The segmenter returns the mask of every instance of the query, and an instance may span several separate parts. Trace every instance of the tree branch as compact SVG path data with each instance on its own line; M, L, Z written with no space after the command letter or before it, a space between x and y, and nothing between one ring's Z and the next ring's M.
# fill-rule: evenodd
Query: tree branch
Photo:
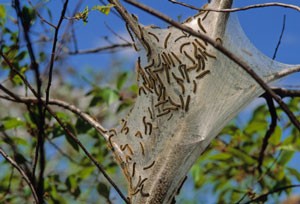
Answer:
M51 55L50 64L49 69L48 82L46 90L46 100L45 102L47 106L49 98L50 93L50 89L52 81L52 77L54 62L56 54L56 47L58 39L58 33L62 22L64 18L65 14L68 4L68 0L66 0L63 6L63 8L61 12L60 18L56 27L55 26L55 31L52 48Z
M91 49L85 50L77 50L69 52L70 55L82 54L86 54L97 53L105 51L112 51L116 49L117 48L123 48L130 47L133 45L130 43L125 43L123 44L115 44L107 46Z
M265 99L269 108L269 111L271 115L271 122L267 131L263 139L263 143L259 154L258 161L258 170L261 174L262 172L262 167L264 158L264 154L266 150L268 143L269 139L272 135L274 132L277 125L277 119L278 119L275 107L273 100L271 96L267 94L262 95Z
M270 191L267 193L261 195L254 199L244 203L242 204L258 203L260 202L258 201L262 201L264 202L266 200L267 196L268 196L275 193L283 191L290 188L300 187L300 184L295 185L297 184L293 185L291 185L278 188L275 189Z
M279 47L281 43L282 38L285 30L286 16L287 15L284 15L283 20L282 28L280 36L274 52L272 59L274 60L276 57Z
M295 5L282 3L274 2L259 4L251 5L243 7L238 8L224 9L219 9L203 8L199 8L192 5L181 2L174 0L169 0L171 3L178 4L191 9L200 11L204 11L223 12L232 12L243 11L251 9L261 8L268 7L282 7L292 9L298 11L300 11L300 7Z
M39 162L40 168L38 186L37 191L38 189L38 197L40 202L43 203L44 187L44 179L43 177L45 165L44 139L44 134L45 116L43 110L43 105L41 99L42 94L41 92L42 82L40 76L39 66L36 60L29 34L30 25L29 24L27 25L24 19L24 15L21 10L19 0L14 0L14 7L16 11L18 17L21 22L21 23L23 30L25 40L27 45L27 49L30 57L31 63L31 67L34 71L35 75L35 79L37 84L37 94L36 96L38 100L38 106L37 104L38 109L39 119L34 122L37 124L38 129L38 133L36 151L35 158L37 161L39 156ZM33 169L33 175L35 175L35 171L36 167L34 164ZM36 164L36 162L33 163Z
M34 199L36 203L40 203L35 189L32 183L23 170L13 159L6 154L2 148L0 148L0 153L14 168L18 170L21 175L30 188Z
M129 0L124 0L124 1L153 15L175 27L182 30L187 32L192 35L192 36L197 37L207 42L230 59L240 66L245 71L276 101L282 109L287 115L296 128L300 131L300 123L297 119L295 115L290 111L288 107L274 91L262 80L260 76L258 76L248 64L239 58L232 52L223 46L219 43L212 39L208 36L202 33L195 31L192 29L173 20L169 17L153 9L146 6L135 1Z
M292 90L283 88L279 88L275 87L277 88L273 88L273 91L282 98L289 97L300 97L300 90Z

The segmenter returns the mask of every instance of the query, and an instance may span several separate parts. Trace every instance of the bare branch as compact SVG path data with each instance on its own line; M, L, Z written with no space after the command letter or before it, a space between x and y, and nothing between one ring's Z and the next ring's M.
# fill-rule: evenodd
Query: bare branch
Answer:
M28 2L33 8L34 9L35 9L35 11L37 15L40 19L41 21L45 23L51 27L55 29L56 27L56 26L52 24L52 23L48 21L38 12L37 8L35 8L34 7L31 1L32 0L28 0Z
M219 9L203 8L199 8L192 5L181 2L174 0L168 0L171 2L175 4L178 4L191 9L201 11L205 11L224 12L232 12L243 11L251 9L261 8L268 7L282 7L292 9L298 11L300 11L300 7L295 5L282 3L274 2L272 2L260 4L251 5L239 8L223 9Z
M258 161L258 170L261 174L262 172L262 167L264 158L264 154L268 145L269 138L271 137L274 132L277 125L277 119L278 119L275 106L273 100L271 96L267 94L264 94L263 98L264 97L267 103L271 117L271 122L267 131L263 139L263 143L259 154Z
M263 81L259 75L255 73L251 67L245 62L239 58L232 52L219 43L212 39L208 36L202 33L195 31L192 29L173 20L169 17L161 13L135 1L129 0L124 0L124 1L141 9L153 15L175 27L182 30L187 32L193 36L198 37L203 40L207 42L215 48L237 64L253 78L266 92L272 96L282 109L287 115L291 121L300 132L300 123L296 117L289 109L287 105L282 101L280 97L276 95L268 85Z
M278 188L277 188L266 193L259 196L254 199L244 203L242 204L258 203L260 202L258 201L265 201L265 200L267 197L268 196L272 194L286 190L292 188L300 187L300 184L294 184L296 185L291 185Z
M300 97L300 90L293 90L282 88L273 88L273 91L282 98L287 97Z
M50 64L49 69L48 82L46 90L46 106L47 104L49 99L51 83L52 83L52 77L54 62L56 54L56 47L58 39L58 33L62 22L64 18L65 14L68 4L68 0L66 0L63 6L63 8L61 12L60 18L57 25L55 29L55 31L52 48L51 55Z
M284 15L282 27L281 33L277 44L275 50L275 51L272 58L274 60L276 57L279 47L281 43L282 38L285 30L286 16L287 15Z
M30 180L26 174L20 166L10 157L6 154L2 148L0 148L0 153L14 168L18 170L21 175L30 188L34 199L36 203L40 203L35 189L32 182Z
M43 177L45 165L44 139L44 133L45 117L43 109L43 105L41 100L42 92L41 94L42 83L40 75L39 66L36 60L34 52L29 34L29 25L27 25L20 7L20 3L19 0L14 0L14 7L16 11L18 18L21 22L21 23L23 30L25 40L27 45L27 49L30 57L31 63L31 67L34 71L35 75L35 79L37 84L37 94L36 96L38 100L38 109L39 119L34 122L37 124L38 129L38 133L35 157L37 161L39 155L39 160L40 170L39 174L38 189L37 187L39 201L42 203L43 202L44 188L44 179ZM35 173L35 169L36 169L34 164L33 169L33 176Z
M125 43L123 44L116 44L103 47L95 48L96 49L81 50L77 50L69 52L70 55L82 54L86 54L97 53L105 51L113 51L118 48L123 48L130 47L133 45L130 43Z

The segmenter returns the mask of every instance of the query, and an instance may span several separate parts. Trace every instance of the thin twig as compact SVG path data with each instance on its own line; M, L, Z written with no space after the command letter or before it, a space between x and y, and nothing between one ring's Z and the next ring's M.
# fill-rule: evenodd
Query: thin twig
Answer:
M41 92L42 82L40 76L39 66L36 60L31 41L29 34L29 26L31 25L26 25L25 18L24 20L24 15L21 10L19 0L14 0L14 7L16 11L18 18L20 19L23 30L25 40L27 45L27 49L30 57L31 63L31 68L34 70L37 89L37 94L36 96L38 100L38 109L39 119L35 121L38 127L38 135L36 149L35 160L39 159L40 168L38 186L37 191L38 189L38 196L39 200L42 204L43 200L44 190L44 180L43 176L45 167L45 163L44 140L44 132L45 116L43 112L43 105L41 99L42 94ZM35 175L35 171L36 167L34 164L32 174ZM35 179L34 175L33 178ZM36 162L33 163L36 164Z
M110 32L111 32L117 37L121 40L129 44L130 44L130 42L116 32L105 22L104 23L105 25Z
M267 197L268 196L272 194L286 190L291 188L300 187L300 184L294 184L296 185L291 185L278 188L275 189L270 191L267 193L261 195L252 200L248 201L242 204L258 203L260 202L258 201L265 201L265 200Z
M266 100L269 111L271 115L271 122L267 131L263 139L263 142L260 153L259 152L258 162L258 166L257 168L260 174L262 174L262 168L264 157L265 151L268 145L269 138L271 137L274 132L277 125L277 120L278 118L276 110L273 99L272 98L269 94L266 93L262 95L265 100ZM275 49L274 54L272 59L275 60L283 36L285 29L286 16L284 15L282 27L280 36L278 40L277 45Z
M116 44L102 47L98 48L91 49L85 50L77 50L69 52L70 55L85 54L97 53L105 51L114 50L117 48L123 48L130 47L133 45L130 43L126 43L122 44Z
M50 64L49 69L48 82L46 90L46 106L47 104L49 99L51 83L52 83L52 77L53 69L56 53L56 49L58 38L58 33L62 22L64 18L65 14L68 4L68 2L70 1L66 0L63 6L63 8L61 12L60 18L56 27L55 30L53 42L51 54Z
M275 51L272 58L274 60L276 57L278 50L280 46L281 42L285 29L286 19L286 15L284 15L283 20L282 28L280 36L278 42L276 46Z
M282 88L273 88L273 91L282 98L289 97L300 97L300 90L293 90Z
M266 101L269 108L269 111L271 115L271 122L267 131L263 139L263 143L259 154L258 161L258 170L261 174L262 172L262 168L264 157L265 152L268 144L269 139L272 135L274 132L277 125L277 119L278 119L275 107L273 100L271 96L267 94L266 94L262 97L264 97Z
M269 86L265 83L261 77L254 72L254 71L248 64L238 57L232 52L219 43L214 40L208 36L202 33L197 32L190 28L175 21L169 17L153 9L146 6L135 1L129 0L123 0L126 2L147 12L172 25L177 28L187 32L195 37L197 37L207 42L215 48L237 64L251 76L266 92L272 96L280 106L282 109L287 115L296 128L300 131L300 123L296 117L289 109L287 105L282 101L280 97L275 94Z
M57 27L55 25L48 21L38 12L37 8L34 7L31 1L32 0L28 0L28 3L32 6L35 11L37 15L40 19L41 21L45 23L51 27L55 29Z
M261 8L268 7L282 7L292 9L298 11L300 11L300 7L295 5L282 3L274 2L272 2L260 4L251 5L243 7L237 8L225 9L221 9L203 8L199 8L192 5L181 2L174 0L169 0L171 3L178 4L191 9L199 11L204 11L223 12L232 12L243 11L251 9Z
M34 199L36 203L40 203L35 189L32 183L23 170L17 163L16 161L15 161L10 157L6 154L2 148L0 148L0 153L14 168L18 170L18 171L21 175L30 188Z

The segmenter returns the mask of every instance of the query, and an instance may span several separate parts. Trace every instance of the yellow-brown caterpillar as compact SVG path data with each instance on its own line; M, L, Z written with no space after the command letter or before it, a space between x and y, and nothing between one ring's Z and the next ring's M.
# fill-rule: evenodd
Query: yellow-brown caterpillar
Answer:
M142 185L140 191L141 195L144 197L149 197L151 195L148 193L144 193L143 190L144 185Z
M157 117L160 117L169 113L170 113L170 110L166 110L168 111L165 111L157 115Z
M201 22L201 20L202 19L198 18L197 22L200 29L205 33L207 33L207 32Z
M154 37L157 41L158 42L159 42L159 38L153 33L152 32L148 32L148 34Z
M166 50L168 43L168 41L171 35L171 33L169 33L165 39L164 43L164 47Z
M132 173L131 177L134 177L135 175L135 170L136 162L134 162L132 168Z
M126 145L120 145L121 150L124 151L125 151L126 147L127 148L132 156L134 153L132 149L129 144L124 144Z
M184 54L194 65L196 63L194 59L185 51L184 50Z
M210 70L206 70L202 72L197 76L196 75L196 79L200 79L204 77L206 75L210 73Z
M179 62L180 65L182 63L180 59L178 58L174 52L171 52L172 56Z
M180 53L184 52L183 51L184 46L190 45L192 43L189 42L185 42L187 43L183 43L180 47Z
M142 151L142 155L145 156L145 151L144 146L142 142L140 142L140 146Z
M137 131L135 135L135 137L139 137L139 138L143 139L142 134L140 131Z
M143 170L146 170L152 167L153 165L154 167L155 162L154 160L151 164L143 168Z
M193 80L194 87L193 88L193 93L196 94L197 88L197 84L195 80Z
M188 95L185 106L185 111L188 112L189 108L190 99L190 95Z

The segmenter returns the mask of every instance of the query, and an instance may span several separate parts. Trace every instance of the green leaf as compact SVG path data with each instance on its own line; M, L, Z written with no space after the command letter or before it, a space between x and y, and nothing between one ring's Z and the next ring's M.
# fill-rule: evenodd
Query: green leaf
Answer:
M291 175L295 176L296 177L299 182L300 180L300 172L297 170L293 168L287 168L287 169Z
M283 150L296 152L300 151L300 146L295 144L288 144L286 145L281 145L276 149L281 150Z
M294 154L294 152L292 151L283 151L279 160L278 163L279 164L282 166L284 166L290 161Z
M67 141L74 149L74 150L79 151L79 147L78 142L77 144L75 140L74 142L74 139L70 137L70 136L66 134L65 136ZM73 126L70 124L69 124L65 127L75 135L74 133L75 133Z
M232 155L249 165L252 165L256 163L257 161L253 158L247 154L243 152L240 150L233 148L228 148L228 152L232 153Z
M89 106L92 107L98 105L102 105L100 104L105 103L108 105L112 104L115 101L119 99L119 95L118 92L108 87L104 88L98 88L98 87L96 88L87 94L90 95L94 95L94 96L91 101Z
M76 122L75 127L77 131L78 134L83 134L88 132L91 128L91 127L88 123L84 121L80 118L78 118Z
M4 5L0 5L0 18L1 20L6 18L6 10Z
M0 120L1 123L0 124L0 129L5 130L7 130L17 128L21 126L24 126L25 123L19 118L11 117L6 117Z
M218 153L220 154L216 154L209 157L210 160L227 160L232 158L232 155L227 153Z
M100 182L97 186L97 190L99 194L108 199L109 199L110 190L108 186L104 183Z
M126 72L124 72L120 74L117 78L117 89L120 90L122 88L126 81L128 77L128 73Z
M99 11L104 14L107 15L109 14L112 7L114 7L114 5L113 4L109 4L105 6L101 6L97 5L92 8L92 10L96 10Z
M25 5L22 9L22 13L23 17L22 15L24 21L25 27L24 29L27 31L29 30L34 21L36 17L36 11L33 9L29 8L26 6Z
M68 188L71 194L76 198L80 195L81 191L79 187L79 182L78 184L79 180L78 180L75 175L70 175L66 180L66 185Z
M77 20L82 20L84 23L85 25L88 21L88 18L89 10L87 5L85 9L83 10L85 11L80 12L75 14L74 18Z
M280 127L278 125L275 129L274 133L272 134L269 140L269 143L274 145L278 145L280 142L282 134L282 131Z
M95 169L92 165L91 167L84 167L80 172L79 170L78 175L82 180L87 178L87 177L91 176Z

